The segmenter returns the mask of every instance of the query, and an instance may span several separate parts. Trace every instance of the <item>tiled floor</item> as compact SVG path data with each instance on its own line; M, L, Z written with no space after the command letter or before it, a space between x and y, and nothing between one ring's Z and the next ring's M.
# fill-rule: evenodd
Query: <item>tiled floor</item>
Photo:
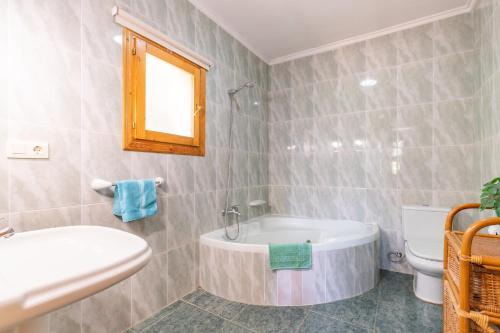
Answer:
M369 292L357 297L327 304L299 307L270 307L247 305L227 301L200 290L188 295L181 300L165 308L153 317L131 329L130 333L222 332L227 333L274 332L297 332L306 333L319 332L324 333L333 332L350 333L354 332L387 333L393 332L404 333L441 332L442 314L441 307L422 302L414 297L412 289L412 276L382 270L380 284Z

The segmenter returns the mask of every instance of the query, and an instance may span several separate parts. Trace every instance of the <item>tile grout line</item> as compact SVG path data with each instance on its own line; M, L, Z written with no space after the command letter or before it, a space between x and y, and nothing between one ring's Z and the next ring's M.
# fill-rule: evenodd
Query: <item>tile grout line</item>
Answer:
M256 332L256 331L245 326L238 322L234 321L234 317L235 318L245 310L247 306L246 304L241 303L239 303L244 305L240 311L230 319L223 317L220 315L210 311L202 308L194 304L183 299L181 299L181 301L198 309L205 312L215 316L233 324L251 331L252 332ZM206 292L204 291L204 293L208 293Z
M312 305L304 317L301 321L296 330L295 329L295 333L298 333L302 327L312 311Z
M336 321L346 324L355 328L362 329L367 329L367 328L344 320L333 316L328 315L324 313L313 310L309 311L312 312L325 318ZM338 300L341 301L343 300ZM338 301L333 301L336 302ZM327 302L326 304L328 304Z

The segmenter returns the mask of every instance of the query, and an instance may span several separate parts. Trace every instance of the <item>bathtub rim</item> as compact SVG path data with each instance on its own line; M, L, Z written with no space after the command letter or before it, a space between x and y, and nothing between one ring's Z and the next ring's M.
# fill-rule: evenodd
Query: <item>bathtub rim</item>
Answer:
M242 223L243 225L247 225L256 222L261 219L267 217L287 218L301 220L330 221L347 221L361 225L371 229L371 233L358 238L341 240L338 239L320 243L313 243L312 248L313 252L319 252L343 249L360 246L380 240L380 231L379 226L375 223L365 223L353 220L343 219L322 219L272 214L267 214L249 220ZM217 234L222 234L224 231L224 227L200 235L199 242L202 245L219 248L219 249L253 253L268 253L268 244L253 244L232 242L228 240L215 239L212 235Z

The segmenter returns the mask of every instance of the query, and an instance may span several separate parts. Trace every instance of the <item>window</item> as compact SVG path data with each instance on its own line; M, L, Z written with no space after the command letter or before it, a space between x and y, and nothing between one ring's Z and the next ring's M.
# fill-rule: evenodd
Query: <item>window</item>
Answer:
M129 150L194 155L204 155L205 131L205 69L168 49L127 29L124 29L123 49L124 59L124 149Z

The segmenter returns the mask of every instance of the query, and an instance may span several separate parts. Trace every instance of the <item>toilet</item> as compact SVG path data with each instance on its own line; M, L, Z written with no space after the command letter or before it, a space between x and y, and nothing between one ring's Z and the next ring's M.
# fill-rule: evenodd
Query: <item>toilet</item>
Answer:
M443 273L444 231L445 220L450 209L448 208L424 206L402 206L402 213L403 234L405 242L405 253L408 263L414 268L414 277L413 286L415 295L420 299L427 302L437 304L442 304L443 283L442 278Z

